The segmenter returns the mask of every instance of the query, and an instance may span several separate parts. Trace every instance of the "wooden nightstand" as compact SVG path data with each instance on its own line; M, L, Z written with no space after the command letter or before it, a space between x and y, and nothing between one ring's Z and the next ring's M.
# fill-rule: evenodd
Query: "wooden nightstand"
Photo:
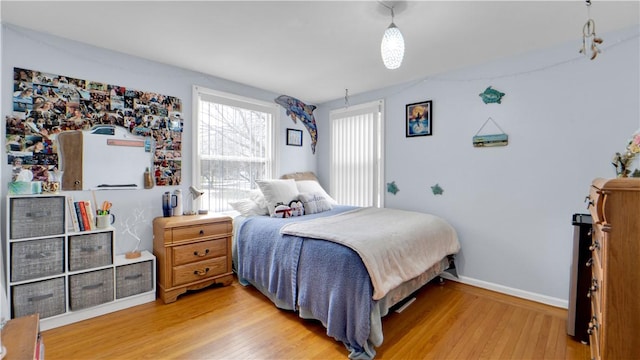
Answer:
M196 290L215 284L230 285L233 279L232 270L231 242L232 234L232 220L229 216L213 215L189 215L185 216L165 217L155 218L153 222L154 244L154 253L157 258L158 269L157 280L157 288L159 297L167 304L176 301L177 297L189 290Z

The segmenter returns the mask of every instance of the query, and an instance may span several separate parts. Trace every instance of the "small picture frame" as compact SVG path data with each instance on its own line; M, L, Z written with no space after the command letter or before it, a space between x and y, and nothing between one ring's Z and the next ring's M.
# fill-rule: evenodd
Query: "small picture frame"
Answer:
M432 100L420 102L406 105L406 137L428 136L432 136L433 112Z
M287 134L286 145L295 146L302 146L302 130L292 129L287 128Z

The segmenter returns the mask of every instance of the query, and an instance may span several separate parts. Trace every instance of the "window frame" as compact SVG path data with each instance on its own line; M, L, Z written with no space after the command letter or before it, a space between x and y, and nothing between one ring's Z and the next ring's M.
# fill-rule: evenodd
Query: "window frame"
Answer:
M200 86L194 85L192 89L192 99L193 125L191 133L192 145L192 155L191 159L192 171L192 185L200 190L202 186L200 179L201 163L201 157L198 150L199 146L200 102L203 97L208 97L218 103L226 105L264 112L271 113L272 117L271 132L271 154L272 154L270 174L265 174L266 178L273 178L279 171L279 157L278 144L280 129L280 110L278 104L226 92L215 90ZM221 210L220 212L226 212Z

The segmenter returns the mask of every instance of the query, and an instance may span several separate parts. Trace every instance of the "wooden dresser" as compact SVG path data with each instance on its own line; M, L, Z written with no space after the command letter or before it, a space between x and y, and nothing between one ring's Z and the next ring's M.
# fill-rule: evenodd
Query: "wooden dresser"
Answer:
M592 269L592 283L587 295L591 298L592 316L589 325L591 355L592 359L640 359L640 258L640 178L625 178L608 180L599 178L593 181L588 199L593 221L592 242L590 246L592 257L589 263Z
M184 293L188 290L196 290L215 284L230 285L233 279L231 250L232 222L231 217L216 215L191 215L187 216L159 217L153 220L153 231L154 235L153 244L158 266L157 282L158 296L166 303L174 302L180 294Z
M22 317L14 318L6 323L1 332L2 343L6 349L6 355L2 360L16 360L29 359L39 360L44 358L43 350L44 346L39 334L39 318L38 314L32 314Z

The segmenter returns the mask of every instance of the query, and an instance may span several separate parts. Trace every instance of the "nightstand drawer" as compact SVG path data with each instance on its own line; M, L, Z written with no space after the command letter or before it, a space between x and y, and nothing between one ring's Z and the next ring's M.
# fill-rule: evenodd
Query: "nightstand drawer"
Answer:
M112 252L113 232L109 232L85 234L73 236L69 237L69 270L73 271L86 269L109 265L113 264Z
M60 314L65 313L65 282L63 277L53 279L13 286L12 291L13 317L15 318L35 313L39 313L41 318L45 318Z
M224 256L226 255L227 251L226 247L227 239L210 240L186 245L177 246L173 248L173 260L174 266L176 266L217 257Z
M214 236L220 237L230 233L231 232L230 223L225 221L225 222L212 223L180 227L175 227L172 231L173 242L177 242L189 240L196 240L208 238Z
M11 281L20 281L64 273L64 238L51 238L47 239L17 242L11 243Z
M102 304L114 300L113 271L112 267L104 270L95 271L69 276L70 282L69 289L70 295L70 306L71 310L77 310Z
M173 272L173 285L176 286L183 284L205 279L225 273L227 266L227 256L220 257L195 263L174 267Z

